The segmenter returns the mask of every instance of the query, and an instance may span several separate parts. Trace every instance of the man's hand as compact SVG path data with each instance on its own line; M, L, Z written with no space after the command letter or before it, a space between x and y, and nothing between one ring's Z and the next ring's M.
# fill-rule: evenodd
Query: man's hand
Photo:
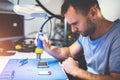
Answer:
M78 62L73 59L73 58L70 57L67 59L63 62L62 61L62 66L66 73L71 74L71 75L76 76L76 70L79 69L79 65Z
M45 51L49 51L51 45L49 43L48 39L46 35L40 36L38 38L38 34L37 33L36 38L34 42L36 46L37 44L37 39L39 38L43 43L43 48Z

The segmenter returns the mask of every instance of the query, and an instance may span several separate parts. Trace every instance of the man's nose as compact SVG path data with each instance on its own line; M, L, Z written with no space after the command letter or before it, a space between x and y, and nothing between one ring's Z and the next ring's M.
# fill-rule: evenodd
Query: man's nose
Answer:
M72 32L76 32L77 30L77 28L73 26L71 26L71 30Z

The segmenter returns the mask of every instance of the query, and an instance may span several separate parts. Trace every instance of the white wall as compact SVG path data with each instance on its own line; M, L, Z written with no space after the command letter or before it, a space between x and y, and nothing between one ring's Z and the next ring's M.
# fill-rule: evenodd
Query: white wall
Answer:
M120 18L120 0L98 0L99 2L99 4L101 8L103 14L105 18L111 21L113 21L119 18Z

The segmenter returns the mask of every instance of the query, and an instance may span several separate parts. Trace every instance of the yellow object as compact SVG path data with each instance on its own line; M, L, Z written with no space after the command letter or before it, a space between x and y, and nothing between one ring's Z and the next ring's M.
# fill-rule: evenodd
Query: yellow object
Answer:
M73 37L70 35L68 35L68 39L71 39Z
M18 45L15 46L15 49L22 49L22 46L18 44Z
M43 53L43 49L41 48L36 48L35 51L35 53L39 53L42 54Z

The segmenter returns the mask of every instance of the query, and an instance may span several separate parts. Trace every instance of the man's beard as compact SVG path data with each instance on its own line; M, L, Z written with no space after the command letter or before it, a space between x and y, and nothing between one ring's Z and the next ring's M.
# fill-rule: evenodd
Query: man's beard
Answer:
M87 21L86 24L87 22L87 27L85 31L82 33L81 34L81 35L86 36L90 35L94 33L96 29L96 24L95 24L88 18L87 17Z

